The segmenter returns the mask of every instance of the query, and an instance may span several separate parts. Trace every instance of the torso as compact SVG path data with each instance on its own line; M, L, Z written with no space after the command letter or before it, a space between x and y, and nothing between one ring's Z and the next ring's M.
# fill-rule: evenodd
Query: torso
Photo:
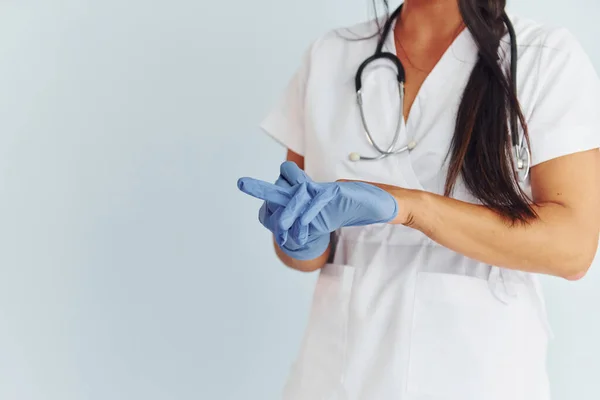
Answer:
M309 324L301 352L286 388L285 400L323 399L328 400L423 400L549 400L544 363L549 334L543 303L536 278L532 275L483 264L453 252L433 242L422 233L402 226L373 225L365 227L344 228L340 231L334 261L321 270ZM447 171L447 155L462 94L477 58L477 49L470 32L463 30L450 47L442 48L419 61L429 66L424 73L411 67L399 52L407 74L405 114L409 116L402 128L400 143L406 143L415 136L420 144L413 151L374 162L351 162L347 156L352 152L375 155L365 136L355 98L354 77L358 66L374 52L377 39L354 41L345 38L371 35L376 27L373 23L334 32L317 42L312 53L311 72L305 99L304 160L306 172L318 182L352 178L442 194ZM366 114L378 145L388 146L398 120L399 100L394 72L377 64L365 71L363 83ZM520 55L519 93L526 119L531 115L537 92L535 71L538 66L540 30L528 21L513 20L523 44ZM463 201L477 202L458 181L453 196ZM384 49L396 53L394 40L390 37Z

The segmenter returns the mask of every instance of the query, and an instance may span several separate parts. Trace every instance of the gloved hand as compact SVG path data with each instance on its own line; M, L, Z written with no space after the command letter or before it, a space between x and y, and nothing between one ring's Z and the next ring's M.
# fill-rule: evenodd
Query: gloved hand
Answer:
M282 207L271 216L270 223L279 245L285 250L286 241L290 241L301 248L291 252L290 256L299 259L307 259L316 258L325 251L331 233L342 227L357 226L388 222L397 216L398 206L393 196L376 186L361 182L348 182L316 183L309 179L287 188L250 178L243 178L238 181L239 189L250 195ZM282 164L282 177L289 182L288 178L296 177L300 170L293 162L285 167ZM325 247L321 249L315 243L325 243L324 237L328 238ZM301 246L311 245L308 249ZM287 232L287 236L281 232Z
M287 202L284 206L266 199L259 211L259 222L274 234L275 241L284 252L291 257L301 260L307 260L316 258L325 252L330 242L330 235L314 235L303 244L299 244L289 237L287 230L282 230L279 226L279 220ZM284 162L280 168L280 175L274 185L287 189L291 188L311 180L302 169L298 168L296 164L292 162Z

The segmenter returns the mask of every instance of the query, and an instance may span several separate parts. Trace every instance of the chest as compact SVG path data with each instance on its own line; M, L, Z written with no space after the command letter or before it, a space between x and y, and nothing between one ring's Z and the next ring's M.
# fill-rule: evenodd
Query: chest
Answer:
M369 67L363 76L363 114L358 104L350 73L345 76L333 77L317 89L321 95L313 94L307 104L307 111L305 165L308 173L316 180L329 181L340 179L356 179L439 193L443 193L447 169L445 165L453 134L456 114L471 69L456 67L435 69L428 74L420 74L407 68L407 76L404 105L401 100L395 70L383 62ZM376 161L351 161L348 156L354 152L370 157L378 155L366 134L367 128L377 146L387 149L394 143L394 135L398 133L397 148L402 147L415 140L418 144L415 149Z
M366 43L364 48L357 52L355 44L328 50L327 57L320 58L311 68L312 78L308 84L304 102L305 166L308 173L317 181L333 181L339 179L350 179L381 183L442 194L447 174L450 147L463 94L476 61L477 47L464 34L437 62L431 71L425 72L411 65L401 51L397 52L406 72L406 83L404 105L400 100L396 69L388 62L381 60L370 64L363 74L363 114L357 101L354 81L358 67L372 54L374 46ZM519 62L519 100L527 120L535 97L535 80L527 63ZM375 161L350 161L349 154L356 153L370 157L379 155L366 135L367 128L378 147L388 149L398 131L397 149L413 141L419 143L413 150ZM467 201L474 201L458 180L454 197ZM434 63L436 59L420 60L427 71L427 63ZM392 47L386 51L396 51Z
M426 81L428 77L436 68L441 61L448 49L445 45L438 44L429 46L427 49L419 48L414 49L408 46L409 51L405 47L399 40L396 40L397 56L403 66L405 74L405 91L404 102L402 106L402 112L405 120L408 120L413 103L418 96L421 88Z

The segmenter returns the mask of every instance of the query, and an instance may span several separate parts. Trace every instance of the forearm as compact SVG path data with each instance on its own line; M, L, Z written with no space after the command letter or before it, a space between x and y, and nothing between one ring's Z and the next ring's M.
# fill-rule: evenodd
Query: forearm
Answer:
M280 260L287 266L293 269L303 272L312 272L320 269L325 266L329 258L331 250L331 245L327 247L326 251L320 256L315 259L309 260L298 260L291 257L284 252L283 252L274 239L273 240L273 244L277 255Z
M550 203L533 206L539 217L528 224L518 223L512 224L505 218L488 208L425 192L402 189L391 191L398 202L408 212L393 222L405 224L419 230L441 245L469 257L488 264L524 271L558 276L569 279L576 279L584 275L593 260L598 244L598 234L595 222L577 215L574 211L560 204Z

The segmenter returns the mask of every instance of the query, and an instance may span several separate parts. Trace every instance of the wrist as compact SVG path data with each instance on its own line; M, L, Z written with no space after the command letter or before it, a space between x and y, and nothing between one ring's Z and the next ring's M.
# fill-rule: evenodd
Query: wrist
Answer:
M395 219L394 219L389 223L394 224L403 225L418 229L420 212L424 208L423 206L426 202L427 192L419 190L401 188L397 188L390 192L395 199L398 205L398 213Z
M285 265L295 270L302 272L313 272L318 270L325 266L329 259L332 248L330 244L322 255L315 259L309 260L299 260L292 257L283 251L282 247L278 245L275 239L273 237L273 242L275 250L277 256L283 263Z
M319 258L321 256L326 252L329 247L331 236L332 235L329 234L323 235L316 236L310 239L309 242L302 246L297 246L292 242L288 242L279 248L286 254L286 255L293 259L301 261L308 261Z

